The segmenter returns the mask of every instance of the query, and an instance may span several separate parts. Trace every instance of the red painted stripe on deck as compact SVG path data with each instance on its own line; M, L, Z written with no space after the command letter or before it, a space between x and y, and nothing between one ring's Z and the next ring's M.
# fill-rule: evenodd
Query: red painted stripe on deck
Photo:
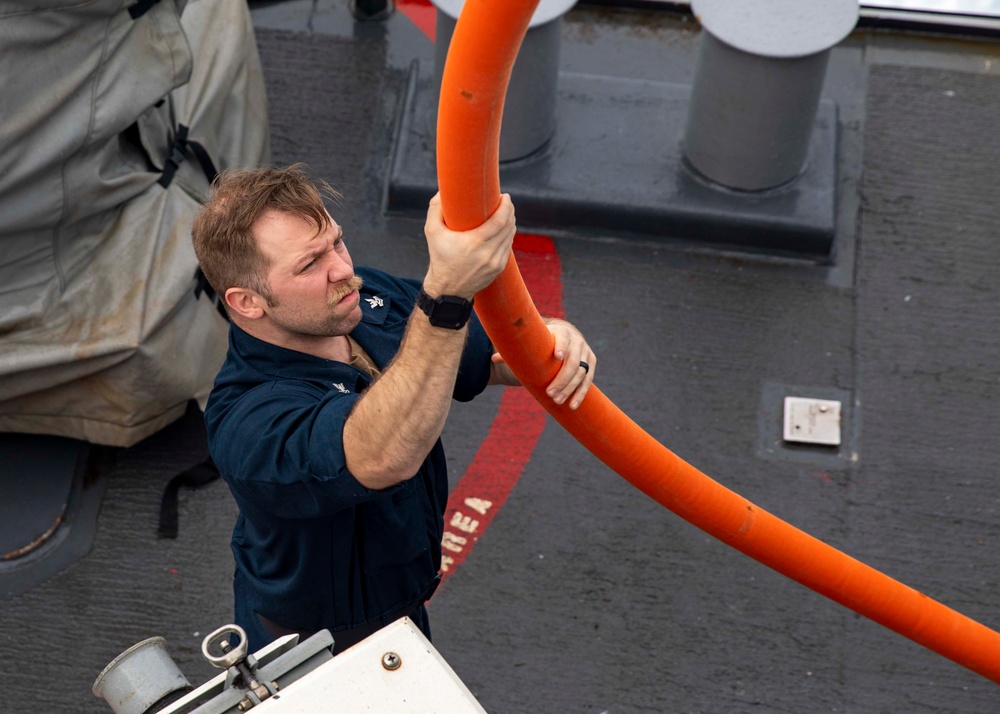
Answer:
M429 0L396 0L396 6L400 12L413 22L433 43L436 39L436 9Z
M504 389L497 415L488 434L469 466L449 496L442 547L442 583L460 567L489 526L522 474L546 425L547 413L525 389L514 387ZM514 240L514 250L519 269L540 313L547 316L563 317L561 265L553 241L546 237L519 233Z

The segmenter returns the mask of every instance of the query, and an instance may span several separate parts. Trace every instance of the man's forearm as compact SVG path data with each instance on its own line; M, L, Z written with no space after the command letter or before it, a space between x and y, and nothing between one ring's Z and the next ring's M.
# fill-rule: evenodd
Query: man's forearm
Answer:
M468 326L455 330L431 325L427 316L418 308L411 316L403 342L393 362L358 402L345 424L343 437L347 467L362 484L373 489L386 488L414 476L440 435L449 411L463 349L468 335ZM450 296L470 300L502 271L508 262L516 226L510 196L502 195L500 205L486 221L476 228L461 232L450 231L444 223L440 198L438 194L429 203L425 232L428 245L429 262L422 286L430 297Z
M401 348L393 361L359 401L345 423L343 439L348 470L363 484L370 489L385 489L415 475L442 432L450 407L459 365L469 329L453 330L432 326L425 315L418 310L411 316Z

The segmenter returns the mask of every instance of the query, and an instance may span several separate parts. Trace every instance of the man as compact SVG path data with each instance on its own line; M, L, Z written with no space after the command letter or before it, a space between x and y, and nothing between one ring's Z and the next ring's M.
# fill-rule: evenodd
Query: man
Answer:
M405 614L430 636L424 603L437 584L448 482L440 436L453 399L470 400L490 384L518 384L471 311L473 296L503 271L515 232L514 208L506 195L494 215L474 230L457 234L443 224L439 198L431 200L425 227L430 261L422 284L369 268L354 268L341 228L325 209L323 195L336 198L334 190L295 167L251 170L223 173L192 228L195 250L206 277L223 300L231 321L229 351L205 410L210 450L241 511L233 532L235 621L247 631L251 652L284 633L332 630L337 653ZM548 319L556 357L565 362L546 391L555 402L577 408L592 383L596 358L579 331L565 321Z

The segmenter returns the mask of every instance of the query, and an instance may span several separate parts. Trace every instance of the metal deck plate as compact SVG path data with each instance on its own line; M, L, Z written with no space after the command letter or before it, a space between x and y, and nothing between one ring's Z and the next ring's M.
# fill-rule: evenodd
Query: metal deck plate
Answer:
M786 397L784 401L784 440L789 442L810 443L834 446L839 446L841 442L841 401L795 397Z

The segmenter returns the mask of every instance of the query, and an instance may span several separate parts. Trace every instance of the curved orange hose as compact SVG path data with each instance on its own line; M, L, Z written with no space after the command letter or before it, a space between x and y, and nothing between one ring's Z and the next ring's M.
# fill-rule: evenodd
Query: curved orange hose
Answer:
M577 412L553 403L543 392L561 364L552 357L553 341L528 294L513 257L495 282L476 296L476 309L491 338L515 374L555 419L605 464L662 505L723 542L796 581L1000 684L1000 634L845 554L764 511L694 468L653 439L593 386ZM503 103L513 63L538 0L467 1L454 30L442 80L437 137L438 175L445 221L453 229L466 230L480 225L500 203L498 148Z

